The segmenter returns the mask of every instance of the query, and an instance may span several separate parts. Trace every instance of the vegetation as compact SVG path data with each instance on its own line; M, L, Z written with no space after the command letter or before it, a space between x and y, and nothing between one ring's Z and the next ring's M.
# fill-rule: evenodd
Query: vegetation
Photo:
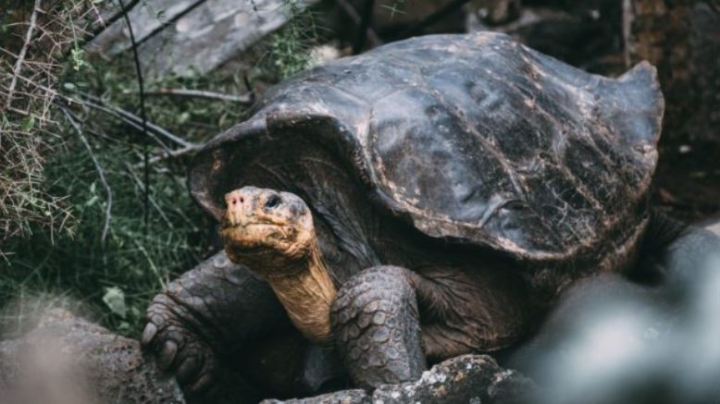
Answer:
M176 274L191 268L209 252L213 228L189 197L185 182L188 159L202 142L242 119L248 99L235 94L247 92L247 78L234 76L187 79L169 77L145 85L144 112L140 104L140 89L131 52L112 64L88 59L80 46L97 24L96 0L73 0L72 4L55 6L58 12L22 2L10 12L0 12L0 28L14 39L0 54L3 71L14 72L0 76L0 168L0 308L21 297L52 295L78 300L107 327L136 337L142 326L145 309L151 298ZM300 13L293 0L288 0L289 12L299 16L265 43L264 77L283 78L308 66L308 28L315 28L310 14ZM13 70L24 47L26 55L18 72ZM149 121L147 130L143 129L142 115ZM38 72L32 69L39 65L50 66ZM14 94L9 90L11 81L16 81ZM51 38L49 46L39 38Z

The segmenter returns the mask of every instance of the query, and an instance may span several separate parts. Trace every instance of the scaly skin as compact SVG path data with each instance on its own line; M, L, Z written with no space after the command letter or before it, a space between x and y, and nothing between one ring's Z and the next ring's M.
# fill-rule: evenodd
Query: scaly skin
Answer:
M218 380L218 374L225 370L219 358L225 357L250 340L286 329L291 326L286 314L268 285L240 266L229 261L223 251L205 261L170 284L165 291L155 297L150 305L147 313L148 323L144 331L142 341L144 348L156 354L160 368L174 374L186 393L195 394L208 393Z
M418 379L427 366L421 346L421 329L415 287L412 283L412 278L417 276L407 269L390 266L380 266L366 269L349 280L339 291L338 298L334 303L331 316L333 329L337 339L337 348L352 378L359 387L371 389L387 383L398 383Z
M321 256L310 210L300 198L293 194L251 187L245 187L225 195L228 208L223 218L221 234L228 257L234 262L248 265L251 271L267 281L288 313L294 325L309 339L319 342L327 341L331 336L329 315L331 303L335 300L336 289Z

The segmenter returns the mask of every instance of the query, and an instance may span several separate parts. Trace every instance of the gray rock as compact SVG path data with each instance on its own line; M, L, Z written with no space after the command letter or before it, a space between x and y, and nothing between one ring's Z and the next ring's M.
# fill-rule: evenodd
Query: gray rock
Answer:
M284 0L255 0L251 1L223 0L148 0L138 2L128 14L138 46L140 61L144 74L148 78L158 78L168 74L191 76L211 71L281 27L294 15ZM90 52L98 53L107 58L112 58L132 48L129 31L123 18L116 21L91 41L86 48ZM301 11L319 0L302 0L294 3L297 11Z
M664 139L688 139L703 141L720 142L717 128L720 124L720 99L718 95L720 87L720 11L713 2L701 1L642 0L631 0L633 12L629 14L630 43L626 46L630 62L645 60L657 66L666 102L663 132Z
M702 226L720 236L720 216L715 216L717 217L711 218L706 220L701 223Z
M535 385L527 378L512 370L501 369L492 357L481 355L465 355L442 362L423 374L419 380L395 385L387 385L379 387L371 394L361 390L349 390L303 399L295 399L286 401L266 400L262 404L359 404L372 403L376 404L431 403L509 404L522 402L535 391Z
M144 404L155 403L182 404L186 402L174 379L163 377L152 362L143 360L139 342L116 335L99 326L77 317L65 310L52 309L42 316L36 328L21 338L0 342L0 397L3 404L26 403L69 404L102 403Z

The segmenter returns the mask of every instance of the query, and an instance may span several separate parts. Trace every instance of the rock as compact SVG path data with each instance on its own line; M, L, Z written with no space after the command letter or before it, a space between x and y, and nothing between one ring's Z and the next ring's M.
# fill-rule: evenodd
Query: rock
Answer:
M284 402L273 400L265 400L263 404L354 404L377 403L389 404L394 403L445 403L506 404L522 402L536 390L533 382L515 371L503 369L490 357L485 355L465 355L442 362L423 374L419 380L395 385L387 385L377 388L371 395L362 390L347 390L310 398L289 400Z
M0 342L0 394L3 404L25 403L79 404L90 403L147 404L154 403L185 404L182 392L173 379L163 377L152 362L143 360L139 342L113 334L104 328L77 317L65 310L52 309L42 316L36 328L22 338Z
M720 125L720 9L710 1L639 0L632 0L631 12L626 13L625 23L630 35L626 47L630 64L644 59L656 66L666 100L666 111L663 135L666 139L684 139L720 142L720 133L717 129Z
M146 77L157 78L169 74L188 76L210 72L284 25L296 13L317 2L319 0L302 0L293 2L295 10L290 10L287 0L259 0L247 1L225 0L185 0L181 1L167 0L150 0L137 3L128 14L138 48L141 66ZM115 57L131 48L130 34L123 18L117 20L89 43L86 49L109 58Z
M602 274L575 282L562 296L537 333L510 357L509 365L529 376L543 388L544 395L538 395L532 403L553 404L596 403L611 404L656 404L716 403L720 398L720 386L716 383L720 376L720 298L720 248L715 255L697 254L695 260L687 266L692 271L651 286L632 282L617 274ZM720 235L720 217L698 224Z
M471 5L466 24L469 32L489 30L510 34L517 40L536 50L588 71L605 75L619 75L629 68L614 56L621 52L622 39L621 30L621 9L619 1L590 0L564 1L556 0L540 2L523 2L521 7L508 0L475 0ZM496 7L496 12L491 8L475 8L479 3ZM494 13L499 16L493 18Z
M701 223L702 226L720 236L720 216L715 216L717 217L711 218L706 220Z

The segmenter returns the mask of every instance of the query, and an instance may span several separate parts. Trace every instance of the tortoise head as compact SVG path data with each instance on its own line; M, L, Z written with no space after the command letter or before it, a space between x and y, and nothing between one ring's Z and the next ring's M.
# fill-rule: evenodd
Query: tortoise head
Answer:
M248 265L254 271L264 276L280 271L284 268L294 267L295 262L306 259L316 246L315 233L311 211L300 197L290 193L247 186L224 195L227 206L221 221L221 235L226 253L232 261Z

